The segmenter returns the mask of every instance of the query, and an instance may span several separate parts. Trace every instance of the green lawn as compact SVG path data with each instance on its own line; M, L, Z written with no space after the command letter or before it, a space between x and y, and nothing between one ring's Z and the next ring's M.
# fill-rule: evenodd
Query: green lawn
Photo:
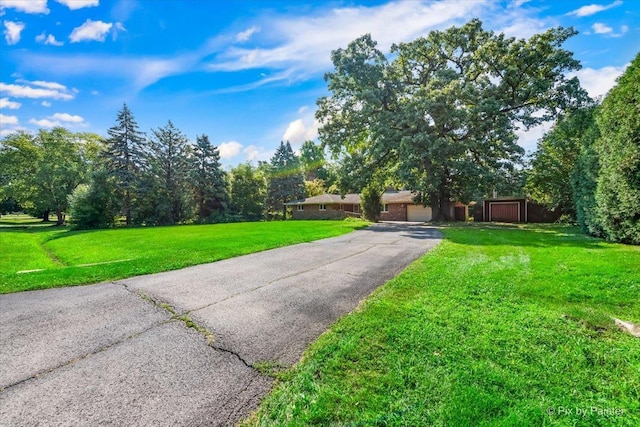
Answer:
M28 221L20 218L11 220L3 217L5 226L0 228L0 293L5 293L69 285L90 283L170 270L288 245L344 234L367 225L364 221L351 220L339 221L303 221L261 222L163 227L133 228L87 231L70 231L66 228L52 227L23 227Z
M640 323L640 247L611 244L584 236L577 229L561 226L494 226L474 225L444 228L446 240L368 298L357 310L340 320L308 349L302 361L290 370L278 373L279 383L246 425L424 426L586 426L640 426L640 340L618 330L609 316Z

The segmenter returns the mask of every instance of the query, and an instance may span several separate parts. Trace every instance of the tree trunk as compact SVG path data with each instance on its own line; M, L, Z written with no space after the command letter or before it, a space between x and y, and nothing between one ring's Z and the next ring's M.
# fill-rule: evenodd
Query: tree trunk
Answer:
M124 206L124 210L126 226L130 226L132 221L131 220L131 197L129 191L130 190L126 190L125 195Z
M56 209L57 220L56 225L61 226L59 225L64 225L65 220L65 216L61 210L60 209Z
M451 221L450 208L451 203L448 197L444 195L443 191L436 193L432 193L429 198L432 211L432 221Z
M287 212L287 207L284 203L283 201L283 220L286 220L287 214L286 216Z
M42 221L44 222L48 222L49 220L50 210L45 210L42 215Z

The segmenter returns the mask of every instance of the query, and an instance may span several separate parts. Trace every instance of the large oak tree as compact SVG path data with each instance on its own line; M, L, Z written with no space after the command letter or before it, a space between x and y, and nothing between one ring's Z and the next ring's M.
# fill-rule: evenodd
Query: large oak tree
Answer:
M473 20L462 26L434 32L413 41L392 46L391 61L379 50L369 34L358 38L345 49L338 49L331 54L335 70L325 75L331 95L319 99L317 117L323 124L319 132L321 141L350 166L347 170L353 179L365 183L367 177L385 170L416 193L418 200L432 207L434 220L448 219L450 200L469 201L481 188L491 185L497 171L521 158L523 151L517 144L516 129L531 127L553 118L557 113L575 105L586 96L576 79L567 79L566 73L581 67L571 53L560 46L576 32L572 29L554 28L526 39L516 39L484 30L479 20Z

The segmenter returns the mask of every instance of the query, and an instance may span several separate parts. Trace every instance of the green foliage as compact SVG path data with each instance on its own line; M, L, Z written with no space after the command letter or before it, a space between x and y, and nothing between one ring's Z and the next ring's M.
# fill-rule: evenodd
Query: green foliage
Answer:
M218 149L211 144L207 135L197 136L195 146L190 150L189 167L189 172L190 184L193 190L199 222L211 221L214 216L218 216L224 213L229 207L229 197L225 180L225 175L220 163L220 155Z
M0 201L0 215L3 215L8 213L17 212L21 210L22 209L18 202L14 199L12 197L8 197L8 198L1 200Z
M640 54L638 54L618 81L616 85L604 99L597 118L601 136L596 142L595 147L600 165L595 196L597 221L605 237L609 240L635 244L640 244Z
M70 222L73 228L80 229L105 228L114 226L116 218L121 208L122 203L117 197L116 185L115 180L105 169L94 172L89 185L83 184L78 186L70 196L69 201L71 218Z
M65 214L68 208L67 198L80 183L84 182L88 174L87 158L89 158L84 141L80 134L74 134L63 128L57 127L50 130L40 130L36 136L21 132L9 135L2 142L0 153L0 164L4 168L3 178L7 183L3 191L30 211L39 213L44 212L46 217L51 209L57 214L57 224L62 225L65 220Z
M152 130L153 136L149 141L149 150L146 157L148 167L145 171L143 182L140 188L144 191L144 199L138 201L139 208L136 214L136 221L149 225L168 225L183 222L191 218L193 203L188 187L187 138L174 126L172 122L168 121L167 126Z
M595 213L595 201L596 183L599 170L599 164L597 155L594 145L599 136L599 129L595 120L595 114L597 114L597 109L593 108L591 112L591 122L581 135L578 148L579 152L570 179L573 200L575 204L575 217L577 222L585 232L597 236L601 236L602 232L597 220Z
M300 161L295 155L288 140L285 144L282 140L280 144L271 160L268 178L268 187L267 200L270 212L282 212L283 219L286 219L287 208L285 203L301 199L305 197L305 188Z
M536 125L552 118L559 112L582 101L586 95L575 78L566 80L566 72L580 68L578 62L561 45L576 32L571 29L556 28L522 41L483 30L480 20L473 20L461 27L431 32L428 36L392 47L393 61L389 62L369 35L358 38L346 48L333 51L332 58L335 70L325 75L331 96L319 99L317 117L323 123L319 138L347 165L341 170L349 176L342 181L365 180L374 174L392 175L433 208L434 220L447 219L451 199L467 201L494 184L493 176L506 165L520 163L523 150L516 143L516 128Z
M264 173L260 170L254 167L249 163L244 163L237 166L231 171L230 186L231 211L246 220L258 220L263 218L266 203L267 185Z
M378 222L381 213L382 195L384 191L382 187L374 185L369 185L362 190L361 195L361 205L364 218L373 222Z
M125 103L118 113L116 120L116 124L107 131L109 136L105 143L105 149L102 155L105 161L105 166L110 175L115 178L117 186L117 192L122 201L126 224L131 226L133 219L132 212L140 184L144 164L145 140L144 136L139 130L137 122Z
M0 198L11 198L25 205L26 209L34 206L34 200L37 189L32 179L36 173L38 163L42 156L42 151L38 145L33 135L23 131L18 131L3 138L0 144Z
M345 234L366 225L364 221L321 221L249 222L228 224L185 225L161 227L136 227L101 230L77 231L66 228L42 226L26 228L23 220L17 223L18 228L0 227L0 294L28 290L98 282L176 269L284 246ZM42 270L22 273L17 272L25 270Z
M527 179L526 190L534 200L552 210L558 210L573 217L576 216L576 202L574 195L578 186L584 186L583 180L588 177L582 175L589 173L588 169L581 170L579 178L574 172L579 157L588 155L589 147L593 141L595 122L594 116L595 104L572 112L560 118L551 130L545 134L539 142L531 164L531 170ZM581 206L581 217L584 216L584 208ZM580 193L585 193L583 188ZM572 181L574 185L568 185ZM588 161L584 158L582 162Z
M325 169L326 161L323 146L316 144L312 141L306 141L301 145L300 156L300 162L305 175L305 179L308 181L312 181L315 179L327 180L328 176L328 172L326 168Z
M333 425L348 426L635 426L640 424L640 340L618 330L610 315L640 324L640 300L637 296L640 279L640 250L636 247L608 243L582 235L576 227L555 226L483 227L472 226L443 228L446 240L378 290L350 314L340 319L308 349L299 363L294 366L263 401L258 413L243 425L264 426ZM618 415L600 415L590 409L620 408ZM556 412L560 407L574 409L573 414ZM576 415L575 407L587 411Z
M307 198L319 195L326 193L326 189L324 180L317 178L313 179L315 180L309 181L304 181L305 189L305 195Z

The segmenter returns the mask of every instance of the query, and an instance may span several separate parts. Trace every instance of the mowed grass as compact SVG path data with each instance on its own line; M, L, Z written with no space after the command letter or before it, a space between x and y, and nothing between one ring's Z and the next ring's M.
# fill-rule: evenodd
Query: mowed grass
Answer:
M118 229L89 231L70 231L64 228L52 227L0 227L0 293L91 283L175 269L265 250L344 234L365 226L367 222L354 220L339 221L301 221L263 222Z
M577 229L561 226L474 226L444 227L445 241L367 299L357 310L340 320L308 349L299 365L278 374L278 384L245 425L425 426L640 426L640 339L619 331L610 316L640 323L640 247L611 244L584 236Z

